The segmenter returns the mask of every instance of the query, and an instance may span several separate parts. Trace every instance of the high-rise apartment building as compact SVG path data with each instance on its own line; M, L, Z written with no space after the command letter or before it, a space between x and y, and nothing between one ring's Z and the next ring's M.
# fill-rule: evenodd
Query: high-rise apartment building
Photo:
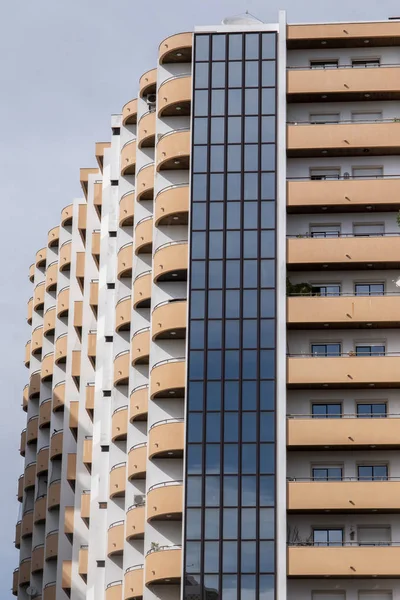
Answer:
M14 573L13 592L20 600L180 600L400 600L400 355L400 232L397 220L400 200L400 21L287 25L283 13L278 24L269 25L247 18L168 37L160 44L156 68L142 75L137 96L112 118L111 142L96 144L97 168L80 169L83 196L62 210L60 224L50 231L29 272L34 294L27 304L31 336L24 359L30 373L22 397L28 423L20 438L25 467L17 485L20 510L15 543L21 559Z

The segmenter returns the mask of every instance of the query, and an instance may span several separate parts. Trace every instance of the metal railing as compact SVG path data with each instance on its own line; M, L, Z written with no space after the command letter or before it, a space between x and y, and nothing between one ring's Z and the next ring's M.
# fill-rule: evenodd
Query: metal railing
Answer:
M153 365L151 370L163 365L166 364L173 362L182 362L186 360L186 357L179 357L175 358L165 359L161 361L159 361Z
M353 238L359 238L392 237L399 237L400 233L396 232L386 233L385 232L381 233L376 232L357 234L352 233L330 232L329 231L325 232L321 231L322 232L308 232L296 234L292 234L286 235L287 239L294 239L296 238L301 239L305 238L310 239L324 239Z
M151 549L147 551L146 556L147 556L153 553L161 551L179 550L183 549L181 545L162 545L164 546L159 546L152 548Z
M183 132L190 132L190 128L186 127L182 127L184 128L179 128L166 132L163 134L159 134L157 141L158 144L162 139L163 139L168 136L171 135Z
M360 358L371 358L386 357L390 356L395 357L400 357L400 352L378 352L374 353L372 350L370 354L363 353L357 354L356 351L351 351L347 352L344 352L320 354L304 353L296 354L288 353L287 357L291 358L295 357L302 358L339 358L343 357Z
M170 419L166 419L158 421L152 424L150 428L149 427L149 431L159 426L171 423L182 423L184 422L184 418L168 418Z
M356 541L328 542L324 543L324 542L305 541L303 542L288 542L288 545L292 547L306 546L317 547L377 547L400 547L400 542L389 542L385 541L381 542L370 542L366 541L360 542Z
M365 123L400 123L400 117L384 118L383 117L378 119L367 119L369 118L353 120L345 119L330 120L322 121L287 121L286 124L295 126L302 125L327 125L346 124L350 124L355 125Z
M328 63L324 66L323 61L320 65L316 66L307 65L299 66L288 66L287 69L288 71L293 70L313 70L317 71L322 70L330 70L353 69L359 69L363 68L367 69L376 68L396 68L400 67L400 64L378 63L366 63L364 67L359 64L350 64L346 65L336 64L338 65Z
M118 469L126 466L126 462L121 462L111 467L110 472L116 469Z
M367 297L371 298L374 297L397 296L400 296L400 291L398 292L395 291L391 292L385 291L381 293L372 293L374 292L366 293L344 292L331 293L329 292L325 293L321 293L316 291L306 291L304 292L291 292L286 295L289 297L296 297L298 296L325 298L352 297L352 298Z
M381 419L388 418L400 418L400 413L384 413L380 414L368 413L339 413L327 416L323 415L309 414L288 414L286 419L313 419L317 420L326 419L345 419L349 418L366 419L377 418Z
M156 484L155 484L149 487L147 491L148 495L152 490L165 487L178 486L182 486L183 484L183 480L177 480L175 481L164 482Z

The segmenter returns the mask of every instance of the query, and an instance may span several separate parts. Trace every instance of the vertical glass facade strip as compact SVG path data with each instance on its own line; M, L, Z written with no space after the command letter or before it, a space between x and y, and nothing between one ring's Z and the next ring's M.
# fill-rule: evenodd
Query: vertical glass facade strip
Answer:
M276 123L277 36L275 32L195 34L191 218L187 408L185 568L185 597L220 598L227 600L272 600L275 595L275 409L276 345Z

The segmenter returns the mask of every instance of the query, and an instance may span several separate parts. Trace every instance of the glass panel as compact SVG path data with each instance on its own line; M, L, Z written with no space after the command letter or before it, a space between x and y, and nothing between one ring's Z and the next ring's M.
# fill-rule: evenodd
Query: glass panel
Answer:
M223 542L223 573L237 573L237 542L228 541L230 542Z
M203 88L208 88L209 84L209 65L206 63L197 63L195 66L195 75L196 89Z
M191 573L195 573L201 571L201 546L200 542L187 542L186 547L186 572Z
M225 60L226 56L226 36L221 34L212 36L212 59L215 61L221 60Z
M195 57L196 61L209 61L209 55L210 35L196 35L195 53Z
M214 144L220 143L224 143L225 133L225 119L222 117L212 117L211 120L211 143Z
M242 62L230 62L228 68L228 83L229 87L235 87L242 88L242 71L243 67Z
M201 539L201 526L202 514L201 509L188 509L187 512L186 530L186 534L188 539Z
M220 513L219 509L206 509L204 514L205 524L205 539L219 539L219 513Z
M195 144L206 144L208 140L208 118L194 118L194 135L193 140Z
M212 88L224 88L225 84L226 70L225 63L221 62L221 63L216 62L212 64Z

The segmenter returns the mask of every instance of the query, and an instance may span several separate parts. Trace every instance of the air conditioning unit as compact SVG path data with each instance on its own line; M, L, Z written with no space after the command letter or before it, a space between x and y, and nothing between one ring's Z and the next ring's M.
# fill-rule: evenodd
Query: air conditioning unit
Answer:
M350 173L346 172L345 171L344 176L343 174L344 179L349 179L350 177Z
M143 495L134 495L134 505L138 506L146 504L145 503L145 496Z
M146 97L146 101L149 107L154 106L156 105L156 101L157 99L156 94L150 94Z

